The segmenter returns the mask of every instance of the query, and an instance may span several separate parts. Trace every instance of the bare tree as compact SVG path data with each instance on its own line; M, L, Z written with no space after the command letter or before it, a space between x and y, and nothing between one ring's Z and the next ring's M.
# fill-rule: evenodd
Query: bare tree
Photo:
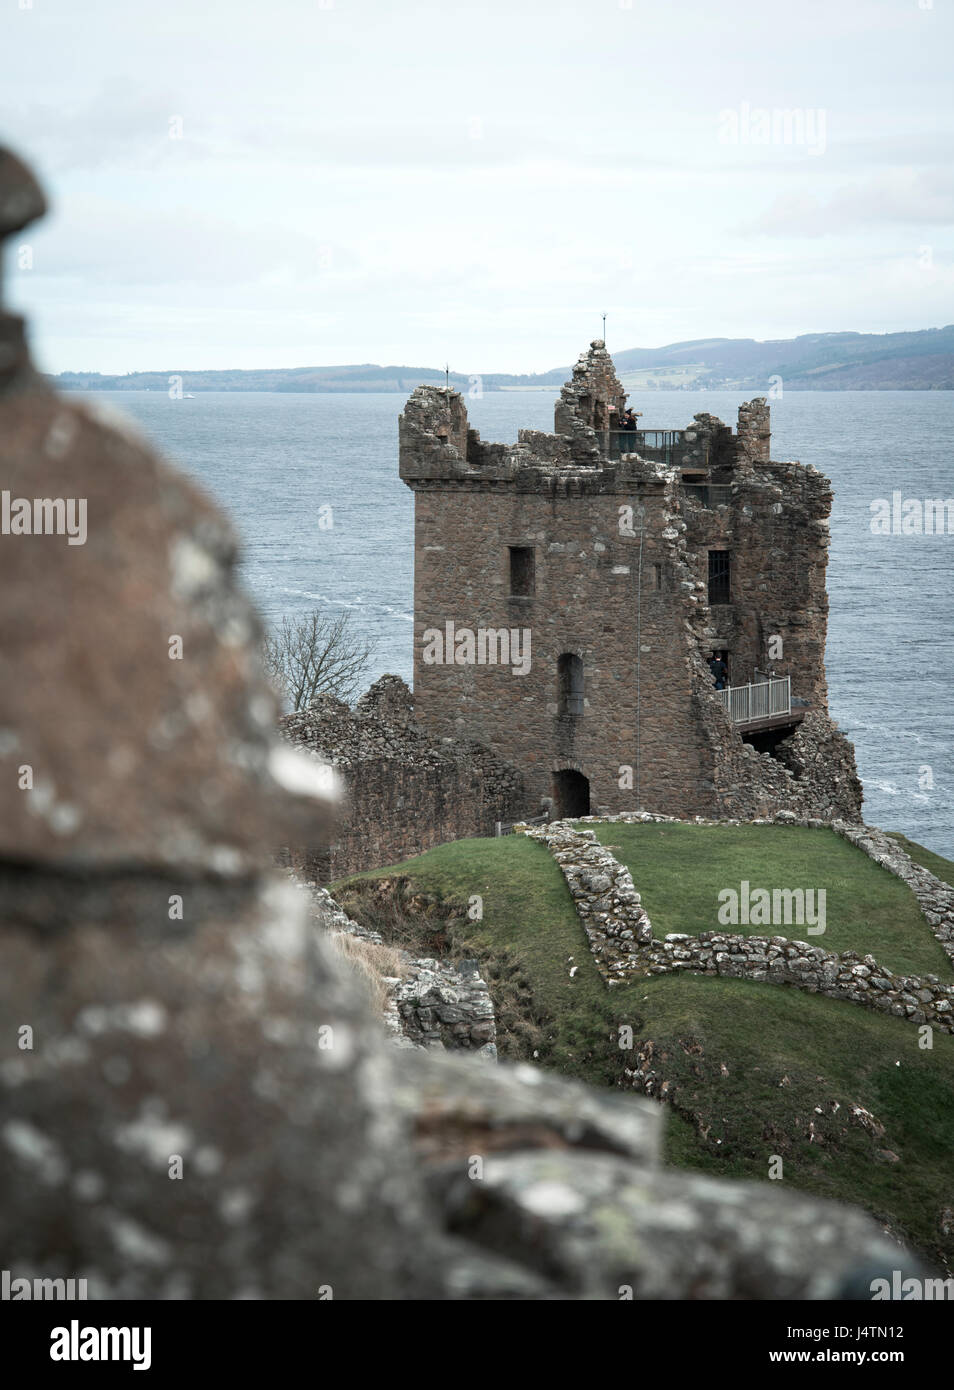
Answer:
M374 642L354 630L349 612L335 618L316 610L295 619L285 618L266 634L263 646L264 662L269 675L295 712L306 709L319 694L329 694L348 701L359 687L374 650Z

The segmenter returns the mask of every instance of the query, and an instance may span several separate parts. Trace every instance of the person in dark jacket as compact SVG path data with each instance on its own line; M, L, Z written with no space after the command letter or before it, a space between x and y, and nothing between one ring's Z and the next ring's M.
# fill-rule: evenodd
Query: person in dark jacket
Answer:
M717 653L713 653L708 662L709 667L712 674L716 690L722 690L726 688L728 673L727 666L725 662Z
M631 408L627 408L623 415L621 423L621 454L627 454L636 452L637 417Z

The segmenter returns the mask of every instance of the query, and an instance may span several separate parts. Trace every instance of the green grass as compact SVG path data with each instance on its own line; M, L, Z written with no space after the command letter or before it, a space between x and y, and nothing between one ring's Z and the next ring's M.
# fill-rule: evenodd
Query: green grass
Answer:
M672 931L693 934L716 929L746 935L783 935L836 951L852 950L874 955L880 964L899 972L953 978L952 966L904 883L829 829L788 826L701 826L682 824L606 824L589 827L630 871L659 939ZM721 925L718 919L720 890L731 888L738 892L743 879L754 889L809 888L826 891L826 931L810 936L805 925Z
M373 894L393 880L443 905L443 939L449 955L480 958L497 1007L500 1051L603 1086L631 1087L624 1072L635 1065L635 1051L652 1042L655 1068L670 1084L666 1153L668 1162L733 1178L766 1178L770 1156L782 1156L785 1181L798 1189L862 1205L936 1263L954 1269L954 1239L939 1231L940 1213L954 1204L949 1157L954 1148L954 1037L934 1033L932 1050L920 1050L918 1029L902 1019L770 984L687 975L644 978L608 991L598 975L560 870L543 846L520 835L496 840L474 839L441 846L409 862L332 885L332 892L354 915L367 918ZM640 857L630 865L658 930L686 930L680 900L709 908L712 880L725 887L742 878L785 886L829 885L829 931L824 939L900 963L929 928L904 915L903 941L887 919L900 913L894 878L830 833L785 827L689 828L689 837L671 833L632 841ZM870 1111L885 1132L873 1135L849 1119L852 1104ZM475 893L483 898L483 920L470 920L465 907ZM633 1028L634 1051L620 1049L620 1027ZM623 846L622 826L607 826L607 842ZM420 927L428 941L433 940L433 921ZM879 951L865 937L870 929L878 933ZM886 912L878 911L881 891L888 894ZM857 908L845 895L859 888Z
M507 1011L521 1010L529 1026L522 1031L528 1045L515 1054L530 1058L535 1047L551 1068L588 1078L594 1065L594 1050L603 1051L612 1016L607 991L593 965L589 949L561 871L545 847L519 834L496 839L469 839L441 846L408 863L354 877L330 888L346 910L363 916L357 888L361 881L412 876L415 886L466 906L473 895L483 898L483 920L471 920L463 909L448 928L450 955L477 957L488 970L496 1003L502 989L507 993ZM525 984L523 1001L511 996ZM614 1078L609 1072L598 1079L609 1084ZM386 931L387 924L375 919L373 925Z
M954 887L954 864L932 851L909 839L899 832L888 832L901 846L914 861L939 878L949 886Z
M904 1021L819 996L742 981L676 976L649 981L637 1006L643 1019L639 1036L654 1038L654 1065L674 1090L673 1107L681 1122L667 1126L667 1161L734 1178L766 1178L771 1154L783 1157L785 1181L818 1195L860 1204L935 1261L954 1268L954 1240L939 1231L940 1213L951 1206L950 1157L954 1143L954 1037L934 1033L932 1050L920 1050L918 1030ZM885 1131L872 1135L850 1119L850 1105L865 1107Z

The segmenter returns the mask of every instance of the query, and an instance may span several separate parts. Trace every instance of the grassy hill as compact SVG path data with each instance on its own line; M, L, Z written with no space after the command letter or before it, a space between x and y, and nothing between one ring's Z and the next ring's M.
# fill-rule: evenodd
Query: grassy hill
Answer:
M772 1155L783 1157L785 1181L806 1191L863 1205L897 1234L949 1270L954 1268L954 1193L949 1174L954 1138L954 1037L935 1033L931 1051L918 1048L918 1028L890 1015L768 984L693 976L643 978L607 991L599 977L559 868L543 846L519 836L446 844L402 865L332 884L332 891L352 915L420 953L480 959L497 1007L500 1053L603 1085L629 1088L638 1053L650 1054L671 1106L667 1161L727 1176L765 1179ZM650 828L609 825L598 832L635 870L634 877L657 931L710 928L713 885L737 887L740 877L793 886L830 883L827 946L881 952L888 966L928 968L949 979L950 969L919 912L908 910L903 885L831 832L771 827L712 828L676 827L695 834L623 838L621 830ZM620 1027L633 1028L633 1050L620 1047ZM949 877L954 865L938 859Z
M947 981L953 977L950 960L928 928L912 893L904 884L830 830L801 827L744 825L719 827L664 823L631 825L611 824L592 826L598 838L630 869L659 938L670 932L730 931L745 935L785 935L836 951L854 950L873 954L882 965L905 974L934 974ZM826 931L810 938L803 927L719 926L717 892L722 888L738 889L743 879L753 888L780 886L826 889Z

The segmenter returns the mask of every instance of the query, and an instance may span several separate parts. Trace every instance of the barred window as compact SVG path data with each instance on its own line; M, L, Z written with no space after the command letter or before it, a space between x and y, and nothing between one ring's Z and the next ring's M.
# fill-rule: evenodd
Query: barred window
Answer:
M724 551L708 551L708 601L710 605L730 603L730 552Z

